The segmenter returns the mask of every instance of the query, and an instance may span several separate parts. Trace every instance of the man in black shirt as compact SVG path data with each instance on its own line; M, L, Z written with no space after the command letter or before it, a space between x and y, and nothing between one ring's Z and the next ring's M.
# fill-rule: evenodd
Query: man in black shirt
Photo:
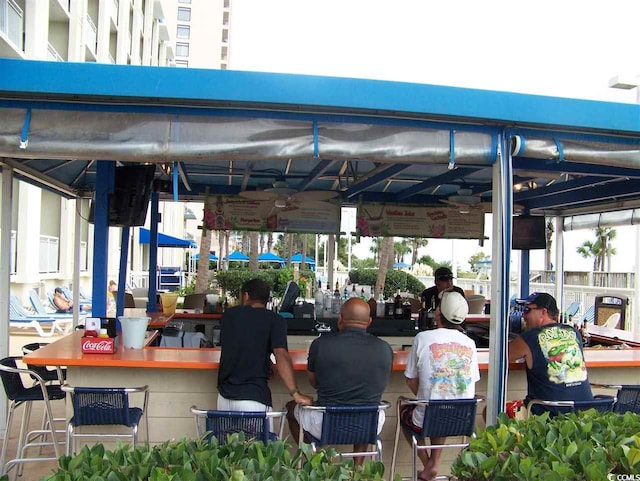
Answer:
M445 291L454 291L459 293L465 298L464 290L459 287L453 285L453 279L454 277L452 271L446 267L440 267L435 271L434 278L435 285L424 290L421 295L421 300L425 308L428 309L432 307L435 308L439 302L439 293Z
M218 379L218 400L217 409L239 411L260 411L271 410L272 402L268 381L271 371L271 353L275 356L276 363L275 368L296 404L311 404L312 398L301 393L297 387L291 359L287 347L287 329L286 320L277 314L265 308L270 294L270 287L259 278L245 282L241 289L241 305L229 309L223 314L221 322L221 355Z
M324 406L329 405L359 405L379 403L388 382L393 362L393 351L388 343L365 332L371 321L369 304L358 298L351 298L343 304L339 314L338 331L318 337L310 346L307 371L310 384L316 388L318 398L316 404ZM310 433L317 438L321 437L322 413L309 410L302 411L297 409L295 403L287 403L289 427L294 440L298 439L300 424ZM385 413L381 410L378 425L378 433L382 428ZM355 445L354 451L365 451L367 446Z

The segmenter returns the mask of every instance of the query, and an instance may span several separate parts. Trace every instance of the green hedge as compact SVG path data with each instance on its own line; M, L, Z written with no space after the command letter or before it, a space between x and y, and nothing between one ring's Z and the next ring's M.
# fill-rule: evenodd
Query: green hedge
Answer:
M221 444L214 438L210 441L184 439L180 441L168 442L151 447L143 445L136 448L119 443L114 451L107 451L100 443L91 448L85 447L74 457L62 456L59 461L59 468L53 475L45 477L42 481L212 481L217 480L250 481L371 480L383 480L384 467L381 462L368 461L363 466L355 467L352 460L342 462L331 457L334 451L321 451L314 455L309 452L309 445L290 453L290 447L282 441L264 443L245 441L242 434L229 435L225 444Z
M385 298L394 297L399 288L402 292L409 292L413 294L418 298L422 292L426 287L420 280L410 274L403 271L389 269L387 273L385 285L383 290ZM352 283L366 285L375 286L377 280L378 272L378 268L370 268L366 269L360 269L349 271L349 278Z
M609 474L634 475L640 472L640 415L629 413L623 415L612 413L602 414L592 409L587 411L558 416L550 418L548 414L530 417L526 420L509 419L502 413L497 424L479 432L477 436L452 464L451 472L458 481L509 481L513 480L576 481L584 480L597 481L612 479L638 479L634 477L608 477Z
M239 298L241 286L247 281L256 278L264 280L270 287L275 297L282 297L288 281L293 280L294 274L293 268L284 268L278 269L260 270L256 271L245 269L222 271L216 272L216 279L220 288L224 290L227 295L237 299ZM310 270L300 270L299 275L304 276L311 282L315 284L315 273Z

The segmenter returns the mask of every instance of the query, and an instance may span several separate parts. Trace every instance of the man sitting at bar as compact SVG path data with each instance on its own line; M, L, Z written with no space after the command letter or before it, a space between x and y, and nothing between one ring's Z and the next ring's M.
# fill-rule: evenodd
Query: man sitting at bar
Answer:
M525 305L523 315L527 330L509 344L508 358L510 363L524 357L526 368L528 393L524 401L525 406L532 399L539 399L555 401L593 400L593 396L588 378L581 337L574 327L558 322L559 311L554 297L546 293L535 292L528 297L517 302ZM542 406L533 406L532 414L541 414Z
M446 267L440 267L435 271L434 278L435 285L424 290L421 295L421 299L424 308L428 309L432 307L436 308L439 301L439 294L444 291L456 291L464 297L464 290L459 287L453 285L453 279L454 277L452 271Z
M379 404L391 373L393 358L393 351L388 343L365 332L371 321L369 304L360 298L350 298L341 306L338 322L338 332L323 335L315 339L309 349L307 373L310 384L316 389L318 398L316 404L322 406ZM294 440L298 440L300 425L315 438L321 438L323 413L310 410L300 410L292 401L287 406L290 432ZM385 418L383 410L379 412L378 433L381 431ZM360 452L367 450L367 445L355 445L353 451ZM357 457L356 462L361 463L362 459Z
M405 371L407 385L418 399L434 400L443 399L466 399L475 397L475 384L480 378L476 344L462 330L460 326L468 314L468 305L464 297L456 291L442 291L439 296L438 306L435 311L436 329L421 332L415 336ZM424 408L414 404L406 404L400 413L400 422L421 436L424 418ZM419 450L418 455L423 465L423 470L418 473L418 479L426 481L437 477L441 449L431 449L430 455L424 450ZM446 438L431 438L432 444L444 444ZM408 442L413 442L404 430Z
M271 411L272 399L268 383L271 372L271 353L275 356L276 363L275 367L295 403L312 404L312 398L301 393L296 385L293 367L287 346L287 329L286 320L274 312L266 309L270 294L270 289L267 283L259 279L248 280L242 287L240 299L242 304L228 309L224 313L221 320L221 354L218 381L218 393L217 410L244 411Z

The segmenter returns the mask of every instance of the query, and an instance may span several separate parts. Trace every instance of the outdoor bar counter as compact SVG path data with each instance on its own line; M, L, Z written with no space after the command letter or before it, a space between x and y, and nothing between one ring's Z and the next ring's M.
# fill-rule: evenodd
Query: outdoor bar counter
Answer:
M189 410L193 404L201 408L215 408L217 395L217 372L220 356L220 348L202 349L146 347L142 349L123 349L121 344L114 354L83 354L81 350L82 332L77 331L26 356L25 360L34 365L66 366L68 384L82 386L150 386L150 395L148 408L150 441L156 443L188 436L195 437L195 424ZM640 384L640 349L594 349L585 349L591 382L608 384L617 383ZM383 398L394 405L399 395L410 396L403 374L409 352L395 349L392 375ZM314 393L306 378L307 349L294 349L300 342L299 336L290 336L290 351L300 390L308 395ZM522 363L515 363L510 366L508 381L508 399L523 399L526 389L526 380ZM387 420L382 433L385 465L389 468L396 423L396 417L393 408L387 411ZM477 395L486 396L489 354L487 349L479 349L481 376L476 388ZM282 407L291 399L286 389L277 376L270 382L275 409ZM410 454L408 444L402 439L398 472L408 476L410 469ZM443 464L453 457L446 450L443 454ZM147 346L157 334L157 331L151 331ZM397 345L397 338L386 339L392 346ZM485 426L479 413L478 426ZM70 407L68 402L66 415L70 416Z

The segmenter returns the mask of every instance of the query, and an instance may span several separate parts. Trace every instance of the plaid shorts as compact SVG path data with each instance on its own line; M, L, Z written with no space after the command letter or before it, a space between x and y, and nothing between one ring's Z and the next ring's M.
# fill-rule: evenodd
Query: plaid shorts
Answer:
M400 411L400 418L402 425L410 429L418 435L422 435L422 427L419 427L414 424L412 418L414 409L415 409L417 405L409 404L402 407Z

